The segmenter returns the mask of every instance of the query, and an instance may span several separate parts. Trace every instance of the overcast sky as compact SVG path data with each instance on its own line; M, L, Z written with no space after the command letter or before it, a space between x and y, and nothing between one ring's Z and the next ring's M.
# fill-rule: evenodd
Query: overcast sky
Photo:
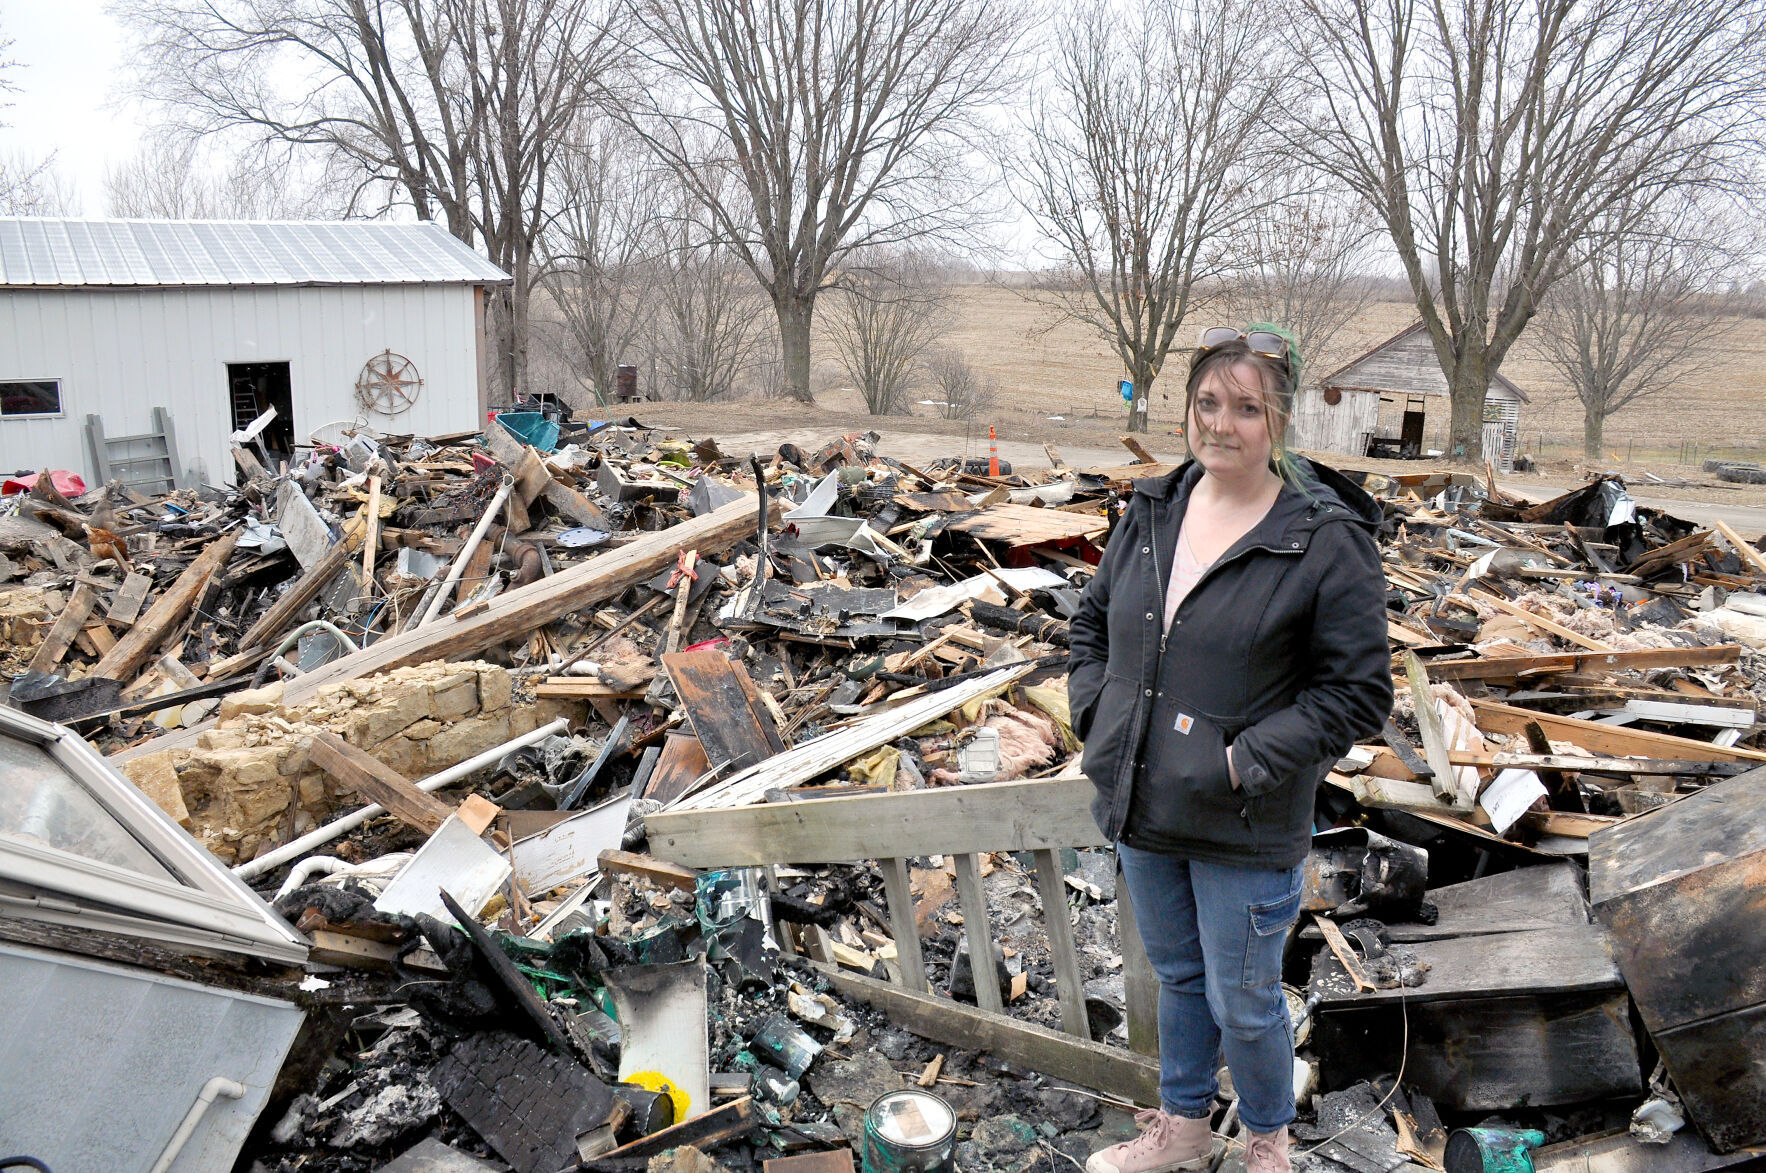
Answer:
M139 109L122 98L124 46L117 24L105 13L103 0L0 0L0 35L15 41L8 55L22 65L8 74L18 87L11 108L0 113L0 120L11 124L0 130L0 150L41 156L55 150L58 169L75 193L76 211L91 217L105 214L103 180L106 167L128 161L143 132Z

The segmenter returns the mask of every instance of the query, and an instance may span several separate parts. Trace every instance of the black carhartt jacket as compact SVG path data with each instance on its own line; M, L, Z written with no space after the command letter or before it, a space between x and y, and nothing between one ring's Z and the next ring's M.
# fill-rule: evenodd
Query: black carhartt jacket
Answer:
M1298 866L1309 848L1316 785L1355 741L1380 730L1393 705L1381 565L1373 535L1381 511L1367 495L1336 471L1296 457L1308 480L1304 490L1285 485L1267 516L1211 566L1181 605L1168 632L1160 630L1173 553L1189 494L1203 470L1192 460L1165 477L1137 482L1071 627L1070 701L1077 734L1085 743L1084 768L1098 790L1093 812L1104 834L1134 846L1213 862L1276 867ZM1231 744L1243 789L1232 788L1225 755Z

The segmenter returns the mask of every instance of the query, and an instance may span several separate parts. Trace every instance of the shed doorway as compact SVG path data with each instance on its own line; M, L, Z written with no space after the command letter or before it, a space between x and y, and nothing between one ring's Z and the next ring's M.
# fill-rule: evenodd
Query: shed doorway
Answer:
M243 430L273 406L277 416L257 437L270 459L271 471L275 471L276 462L293 459L295 432L293 416L290 365L288 362L230 363L227 367L233 431Z

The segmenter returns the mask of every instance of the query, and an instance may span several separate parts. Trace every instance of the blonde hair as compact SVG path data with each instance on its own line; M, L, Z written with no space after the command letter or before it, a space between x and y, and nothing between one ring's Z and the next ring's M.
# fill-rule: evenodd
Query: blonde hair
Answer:
M1271 464L1285 482L1303 489L1307 480L1286 443L1302 363L1292 336L1286 329L1265 323L1256 323L1246 328L1246 332L1267 331L1279 334L1288 341L1288 359L1274 358L1251 350L1243 337L1214 347L1195 350L1186 382L1185 407L1186 422L1190 417L1199 386L1209 374L1218 371L1231 380L1233 369L1243 363L1258 371L1266 421L1271 441Z

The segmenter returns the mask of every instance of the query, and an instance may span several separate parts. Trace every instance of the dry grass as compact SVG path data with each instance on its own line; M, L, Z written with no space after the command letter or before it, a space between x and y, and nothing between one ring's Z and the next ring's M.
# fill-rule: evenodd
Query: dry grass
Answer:
M1094 419L1104 428L1115 427L1125 414L1117 386L1122 367L1101 338L1078 323L1057 323L1049 310L1006 288L967 285L955 291L957 322L945 341L962 350L971 363L999 378L1002 409L1024 416L1060 415L1082 427ZM1641 402L1608 420L1605 446L1619 459L1673 463L1698 445L1698 458L1711 454L1745 456L1766 448L1766 320L1743 320L1726 347L1735 356L1718 375ZM1525 448L1548 458L1580 457L1582 420L1581 405L1545 364L1519 353L1503 368L1534 400L1522 411L1521 428ZM1332 370L1416 320L1410 302L1384 301L1372 304L1312 366L1316 372ZM1177 398L1164 399L1156 386L1151 428L1163 432L1178 425L1182 407ZM1205 306L1194 315L1195 333L1211 322Z

